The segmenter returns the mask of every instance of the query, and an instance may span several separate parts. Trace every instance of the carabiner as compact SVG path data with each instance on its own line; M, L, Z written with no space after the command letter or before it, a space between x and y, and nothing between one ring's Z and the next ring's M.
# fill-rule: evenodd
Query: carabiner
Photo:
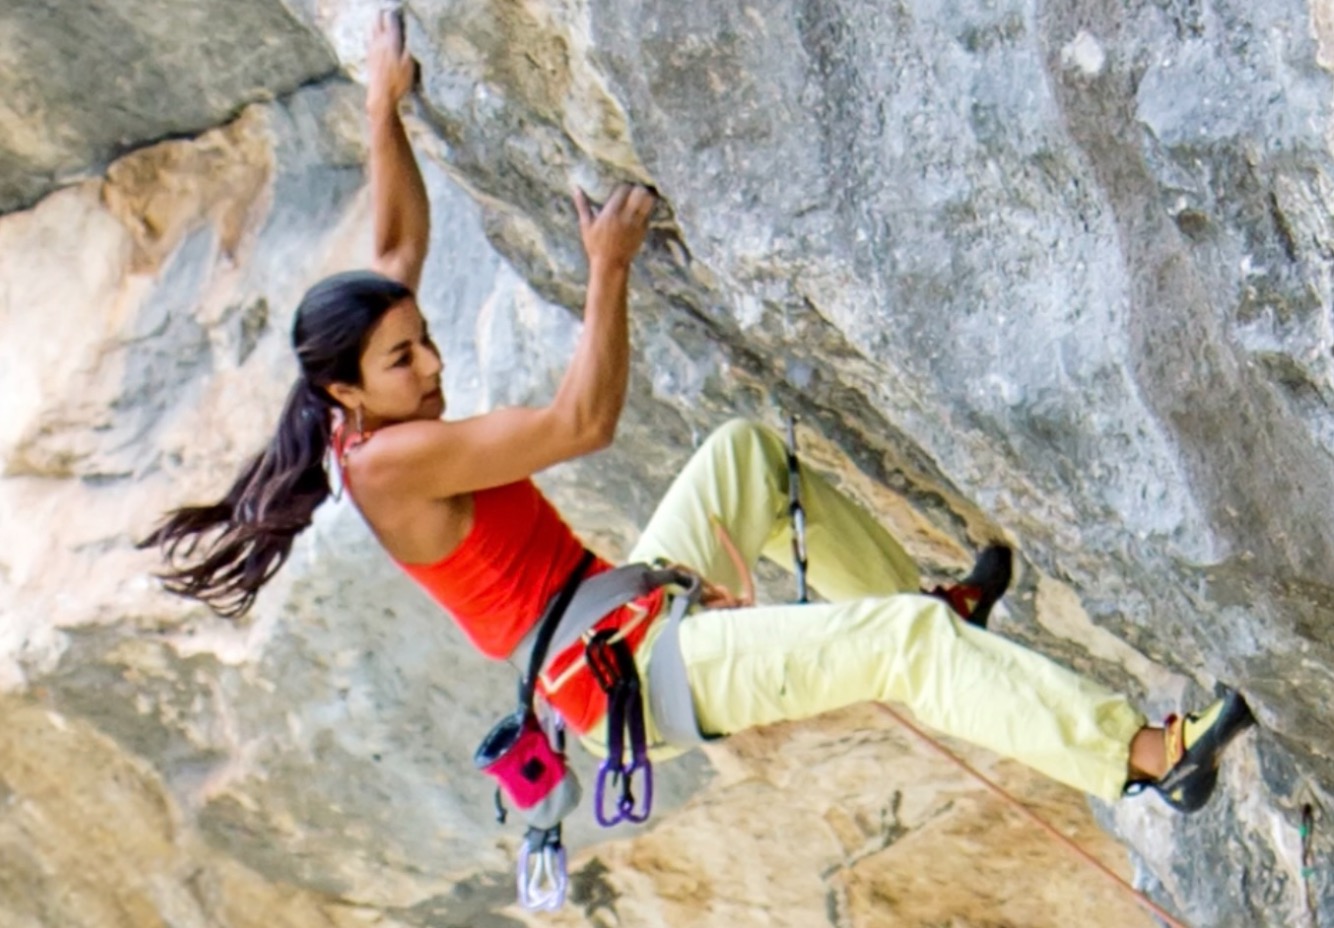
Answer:
M622 791L618 806L619 821L626 821L637 824L647 821L651 813L653 797L653 769L647 758L636 755L629 767L623 770ZM637 812L633 790L633 780L636 772L642 772L642 801Z
M539 833L537 843L532 842L535 829L530 831L519 854L517 880L518 902L528 911L554 911L562 907L566 898L568 886L568 874L566 852L560 841L559 825L555 828ZM537 866L530 870L530 864L536 858Z
M607 698L606 719L607 757L599 766L595 790L595 819L603 827L611 827L621 822L643 823L650 815L653 793L653 782L645 735L644 709L639 680L632 651L624 641L612 641L611 632L603 631L594 636L587 646L587 659L594 676ZM607 797L609 780L621 787L613 812L608 812ZM637 808L634 792L634 776L641 771L643 775L643 804ZM629 738L630 760L626 763L627 734Z
M595 818L601 827L608 828L624 820L623 801L617 800L615 814L607 815L606 799L608 778L614 783L622 783L625 772L618 762L615 762L609 757L599 765L595 788L594 803Z

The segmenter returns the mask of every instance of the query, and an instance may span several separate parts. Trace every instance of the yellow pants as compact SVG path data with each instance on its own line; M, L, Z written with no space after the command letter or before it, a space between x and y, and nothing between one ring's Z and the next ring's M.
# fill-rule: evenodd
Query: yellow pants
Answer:
M699 726L707 734L726 734L781 720L797 720L862 701L896 701L909 707L920 721L940 731L1020 761L1061 782L1112 801L1119 796L1126 779L1130 740L1146 721L1127 699L1009 640L962 622L944 602L918 594L918 570L901 546L863 510L804 466L800 485L807 518L808 581L828 604L785 605L698 612L681 623L680 642ZM743 420L733 420L711 434L674 482L629 557L630 562L662 559L687 566L736 592L741 581L711 522L720 521L749 565L765 554L781 564L792 564L785 445L773 431ZM606 735L599 725L586 740L595 752ZM646 664L652 638L639 657Z

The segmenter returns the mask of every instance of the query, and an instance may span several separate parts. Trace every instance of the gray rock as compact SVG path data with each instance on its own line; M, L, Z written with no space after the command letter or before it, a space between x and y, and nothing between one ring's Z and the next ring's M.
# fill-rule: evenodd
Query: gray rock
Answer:
M587 20L564 23L603 74L633 133L638 164L601 163L601 176L647 175L667 197L674 221L643 264L652 292L643 356L698 429L725 409L753 410L775 397L794 407L870 472L921 504L946 531L1013 534L1036 566L1073 583L1097 622L1207 688L1218 682L1245 688L1266 726L1321 795L1334 780L1323 696L1328 690L1331 549L1331 364L1329 79L1307 5L1142 4L1113 10L1081 3L973 5L822 3L728 9L654 2L594 5ZM479 52L464 63L430 59L426 88L453 165L504 206L494 209L493 240L540 287L566 273L558 242L569 219L544 204L566 177L591 171L551 97L538 95L479 17L448 6L424 20L432 36L461 35ZM1223 801L1216 812L1189 825L1194 842L1229 845L1230 872L1272 875L1264 889L1236 884L1205 890L1219 861L1181 860L1199 879L1179 886L1177 902L1205 924L1251 923L1281 882L1267 836L1229 823ZM705 360L697 377L666 379L654 333L667 330L684 354ZM506 218L516 210L536 219L540 233Z
M1195 925L1302 924L1308 894L1321 922L1334 919L1328 827L1316 830L1317 873L1304 885L1292 853L1300 804L1331 808L1334 583L1334 324L1330 69L1333 27L1321 5L1301 2L951 3L825 0L732 7L674 2L525 5L429 1L412 4L410 42L423 67L424 146L482 205L481 228L514 270L488 254L465 228L442 221L422 297L449 351L448 388L455 410L534 400L550 389L575 330L553 303L578 311L583 270L567 188L576 181L603 198L619 178L653 182L665 198L634 282L636 378L615 452L549 476L544 485L610 550L622 550L696 440L728 416L799 412L812 450L888 519L909 508L920 532L909 540L931 571L950 572L982 538L1004 535L1020 546L1025 570L1000 629L1141 697L1154 715L1203 703L1216 683L1244 689L1263 726L1234 747L1217 800L1192 819L1164 817L1152 796L1098 812L1135 851L1145 887ZM411 923L504 923L500 850L445 839L483 833L480 786L460 780L458 797L426 777L434 756L466 752L505 676L485 677L410 596L388 597L332 527L301 550L326 570L294 573L266 621L279 633L247 672L198 657L172 663L171 680L202 674L208 685L148 687L163 722L134 711L115 634L79 630L50 680L60 703L154 762L183 796L229 768L237 750L207 720L232 715L272 778L241 772L200 813L210 840L259 868L318 890L353 897L426 855L446 871L481 861L457 886L434 872L380 889L377 901ZM308 238L349 211L361 152L312 92L273 115L281 156L274 205L225 338L174 304L210 257L208 233L184 238L167 273L176 285L143 305L146 370L129 383L119 448L134 448L162 400L222 355L282 382L281 322L298 290ZM334 30L316 4L300 3L301 28L277 5L252 3L236 29L285 36L297 53L253 69L179 68L178 34L150 56L168 76L119 96L112 79L95 82L114 99L142 101L169 83L161 120L106 114L102 96L50 121L28 115L36 100L69 101L77 93L23 59L10 94L27 127L0 162L0 207L31 201L55 176L96 165L117 149L219 119L243 100L329 70L331 53L306 28ZM1048 579L1069 586L1092 620L1087 639L1054 633L1033 599ZM82 9L58 35L34 6L16 6L28 49L59 48L95 20ZM115 448L58 456L59 465L90 477L128 473ZM1188 685L1136 672L1091 643L1106 631ZM331 857L324 841L353 822L360 837L346 860ZM432 174L439 209L465 210ZM174 76L198 72L220 80L205 91ZM419 664L414 641L428 641L439 666ZM289 680L295 699L254 681ZM197 718L188 737L174 720Z
M29 205L55 186L91 169L98 169L119 154L153 140L203 131L228 119L248 103L286 93L307 82L328 76L335 68L334 56L320 37L301 26L281 4L267 0L246 0L220 5L201 0L53 5L42 0L10 0L0 12L0 124L6 128L0 147L0 213Z

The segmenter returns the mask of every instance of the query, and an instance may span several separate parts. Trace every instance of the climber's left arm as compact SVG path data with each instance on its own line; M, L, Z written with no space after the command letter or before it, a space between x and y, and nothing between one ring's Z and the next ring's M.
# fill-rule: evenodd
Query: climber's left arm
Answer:
M381 11L373 27L368 62L367 108L370 126L370 180L374 218L374 269L417 290L429 243L429 206L425 185L398 111L399 101L413 88L417 64L406 49L400 17Z

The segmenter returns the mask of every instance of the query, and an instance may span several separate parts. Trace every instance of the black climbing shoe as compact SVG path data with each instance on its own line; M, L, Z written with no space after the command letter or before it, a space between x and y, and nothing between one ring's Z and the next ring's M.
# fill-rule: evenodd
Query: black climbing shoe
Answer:
M944 600L966 621L981 628L986 629L990 611L1004 594L1012 578L1012 550L1006 545L990 545L980 552L969 575L957 584L946 587L937 587L927 594Z
M1241 693L1232 691L1199 714L1188 714L1183 718L1169 715L1165 725L1169 768L1167 773L1158 781L1139 781L1127 785L1126 792L1134 794L1150 786L1173 808L1186 813L1197 811L1206 804L1216 785L1221 754L1230 741L1255 722L1254 718Z

